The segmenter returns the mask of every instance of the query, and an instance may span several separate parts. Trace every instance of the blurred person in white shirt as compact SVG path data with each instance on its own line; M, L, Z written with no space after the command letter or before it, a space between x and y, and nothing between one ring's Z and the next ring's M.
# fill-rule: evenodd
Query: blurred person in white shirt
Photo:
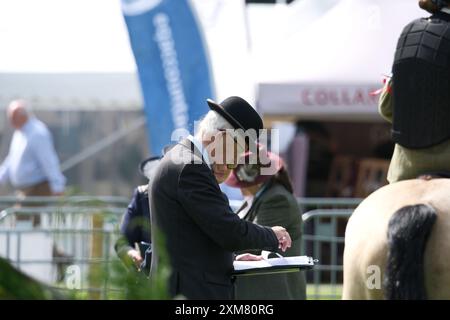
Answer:
M66 179L60 171L59 160L54 148L52 136L46 125L35 117L30 113L24 100L14 100L9 105L7 111L8 120L15 129L11 142L8 155L4 160L0 167L0 183L4 184L9 181L15 189L25 196L39 196L62 195L64 191Z

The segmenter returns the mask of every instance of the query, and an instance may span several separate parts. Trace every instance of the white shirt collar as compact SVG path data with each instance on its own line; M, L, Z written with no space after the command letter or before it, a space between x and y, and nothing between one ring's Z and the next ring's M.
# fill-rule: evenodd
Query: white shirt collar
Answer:
M450 14L450 8L446 7L442 8L441 11L445 13Z
M198 150L201 151L203 158L205 162L210 169L212 169L210 161L209 156L206 149L200 141L193 136L191 135L190 135L186 138L191 141Z

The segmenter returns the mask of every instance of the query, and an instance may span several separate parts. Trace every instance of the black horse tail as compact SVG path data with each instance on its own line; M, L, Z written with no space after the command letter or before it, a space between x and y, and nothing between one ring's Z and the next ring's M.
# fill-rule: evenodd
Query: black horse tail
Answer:
M424 254L427 241L437 217L436 211L430 205L418 204L420 205L405 206L395 212L389 221L388 232L388 254L385 274L384 287L385 298L391 300L423 300L427 299L424 276Z

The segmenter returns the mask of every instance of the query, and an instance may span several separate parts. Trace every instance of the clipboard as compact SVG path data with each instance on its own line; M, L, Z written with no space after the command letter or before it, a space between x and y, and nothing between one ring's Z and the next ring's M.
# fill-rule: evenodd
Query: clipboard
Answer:
M261 255L263 256L264 260L254 261L233 261L234 270L231 275L238 276L246 276L281 273L296 272L312 269L318 261L309 256L298 256L284 257L277 253L274 253L278 256L275 258L270 258L268 257L271 252L263 251Z

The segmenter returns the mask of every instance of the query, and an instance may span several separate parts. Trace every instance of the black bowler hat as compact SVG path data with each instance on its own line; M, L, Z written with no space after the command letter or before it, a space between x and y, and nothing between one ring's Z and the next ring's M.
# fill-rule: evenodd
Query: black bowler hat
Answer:
M248 102L241 98L236 96L233 96L226 99L219 104L207 98L207 102L211 110L215 111L225 118L235 129L242 129L245 131L251 129L256 130L256 133L259 137L259 130L263 129L263 121L259 115L256 111Z

